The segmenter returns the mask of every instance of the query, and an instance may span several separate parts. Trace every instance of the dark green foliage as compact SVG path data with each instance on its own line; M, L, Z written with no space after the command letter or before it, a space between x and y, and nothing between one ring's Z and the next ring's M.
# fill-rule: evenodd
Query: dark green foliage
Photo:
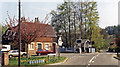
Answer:
M105 29L109 35L115 35L116 38L120 37L120 25L116 25L118 26L109 26L105 28Z

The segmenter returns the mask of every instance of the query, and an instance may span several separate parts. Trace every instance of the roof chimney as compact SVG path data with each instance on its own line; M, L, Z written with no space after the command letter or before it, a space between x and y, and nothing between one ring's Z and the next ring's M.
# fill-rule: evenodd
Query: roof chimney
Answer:
M25 17L22 17L21 20L23 22L27 21L26 20Z
M39 23L39 21L38 17L36 18L35 19L35 23Z

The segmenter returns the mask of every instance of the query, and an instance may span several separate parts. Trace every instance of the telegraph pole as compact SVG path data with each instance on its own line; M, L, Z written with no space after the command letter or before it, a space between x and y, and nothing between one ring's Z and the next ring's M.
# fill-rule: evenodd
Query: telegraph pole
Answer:
M19 25L18 32L19 36L18 34L18 38L19 42L18 40L19 49L19 55L18 60L19 58L18 62L18 66L21 66L21 36L20 29L21 17L21 0L19 0L19 22L18 27Z

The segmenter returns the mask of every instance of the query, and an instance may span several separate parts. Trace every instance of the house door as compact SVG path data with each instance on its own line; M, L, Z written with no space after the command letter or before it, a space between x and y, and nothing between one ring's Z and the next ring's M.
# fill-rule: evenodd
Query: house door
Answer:
M42 48L42 44L40 43L36 44L38 45L38 50L41 50Z

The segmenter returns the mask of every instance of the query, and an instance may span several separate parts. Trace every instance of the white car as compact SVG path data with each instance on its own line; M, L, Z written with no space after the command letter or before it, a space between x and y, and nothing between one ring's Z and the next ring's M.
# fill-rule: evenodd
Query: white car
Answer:
M9 52L9 56L10 58L14 56L14 57L19 55L19 51L17 50L12 50L10 51ZM21 52L21 56L26 55L28 54L25 52Z

